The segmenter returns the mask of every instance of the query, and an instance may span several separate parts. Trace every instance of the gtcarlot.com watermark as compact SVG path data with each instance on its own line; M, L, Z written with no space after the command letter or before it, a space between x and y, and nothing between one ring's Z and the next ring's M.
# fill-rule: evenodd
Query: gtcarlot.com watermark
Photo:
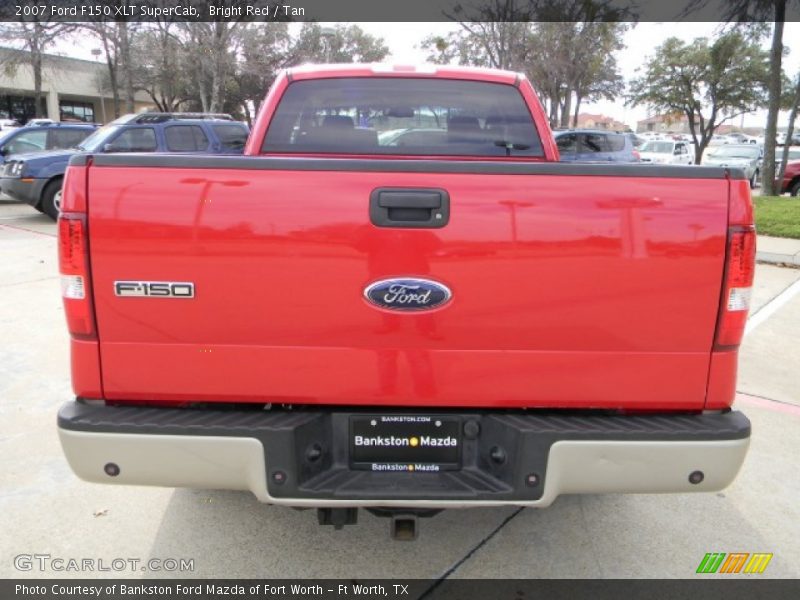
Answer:
M195 568L194 559L178 558L151 558L147 559L118 557L114 558L83 558L53 556L49 554L19 554L14 557L14 568L20 571L55 572L130 572L194 572Z

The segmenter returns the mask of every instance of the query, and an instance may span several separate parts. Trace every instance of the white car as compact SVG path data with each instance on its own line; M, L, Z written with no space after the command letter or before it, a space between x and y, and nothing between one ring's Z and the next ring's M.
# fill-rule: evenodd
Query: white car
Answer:
M760 173L762 164L763 150L760 146L752 144L741 144L737 145L728 145L709 148L702 158L702 165L728 167L741 169L750 183L751 189L757 187L760 181Z
M785 132L776 132L776 145L780 146L785 145L787 136ZM766 140L765 136L760 136L756 138L756 143L763 146Z
M651 141L664 139L664 135L656 132L644 132L638 133L636 135L646 141Z
M731 133L726 136L728 144L757 144L757 138L741 133Z
M669 140L657 140L645 142L639 149L640 156L643 163L662 164L682 164L689 165L694 164L694 153L690 145L684 142Z
M708 145L711 146L715 146L729 144L731 143L727 136L721 135L713 135Z
M0 119L0 131L7 131L13 129L19 128L20 127L19 123L15 120L11 119Z

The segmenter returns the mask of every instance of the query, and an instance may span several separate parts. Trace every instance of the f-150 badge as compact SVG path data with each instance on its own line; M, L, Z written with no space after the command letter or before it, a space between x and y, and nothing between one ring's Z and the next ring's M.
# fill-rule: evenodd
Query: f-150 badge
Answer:
M446 286L433 280L414 278L392 278L374 282L364 289L364 297L371 304L377 307L397 311L421 311L433 309L446 304L451 298L451 290Z
M142 297L165 298L194 298L194 283L190 282L161 282L139 281L115 281L114 284L115 295L123 297Z

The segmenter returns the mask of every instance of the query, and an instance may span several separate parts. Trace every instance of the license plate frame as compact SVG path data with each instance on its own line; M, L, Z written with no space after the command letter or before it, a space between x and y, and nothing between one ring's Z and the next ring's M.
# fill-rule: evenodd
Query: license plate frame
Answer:
M444 415L370 415L351 415L348 431L350 469L355 470L418 473L461 470L462 465L462 421L460 417Z

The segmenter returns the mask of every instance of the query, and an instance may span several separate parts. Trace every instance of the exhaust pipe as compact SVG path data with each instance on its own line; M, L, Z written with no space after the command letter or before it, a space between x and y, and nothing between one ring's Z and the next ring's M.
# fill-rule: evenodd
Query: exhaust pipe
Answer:
M358 508L317 508L318 523L321 525L329 525L333 526L335 530L340 530L346 525L356 525L358 518Z

